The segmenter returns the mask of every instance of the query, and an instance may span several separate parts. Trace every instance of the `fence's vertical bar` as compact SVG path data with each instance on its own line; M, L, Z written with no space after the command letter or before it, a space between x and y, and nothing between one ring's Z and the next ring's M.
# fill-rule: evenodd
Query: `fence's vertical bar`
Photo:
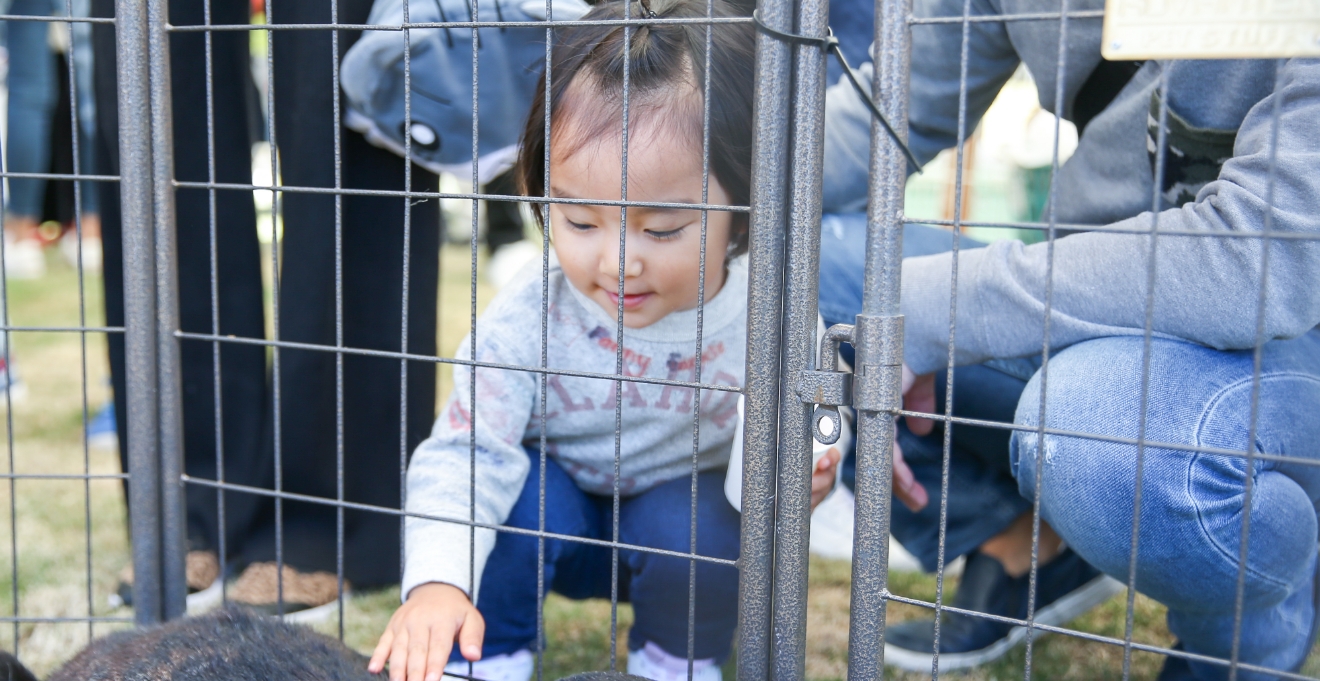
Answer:
M122 207L125 320L125 359L128 441L130 537L132 545L134 574L133 591L135 621L143 625L162 620L160 521L160 485L158 446L156 305L153 218L147 4L145 0L116 0L116 49L119 95L118 100L119 118L120 186Z
M187 590L185 570L186 536L185 488L182 481L183 465L183 444L182 387L179 340L174 335L180 328L179 318L173 149L172 104L170 71L169 0L148 0L148 48L150 87L151 143L156 301L156 320L159 439L158 452L161 480L161 571L162 615L165 620L185 614Z
M855 527L849 638L849 681L883 679L884 626L886 613L888 546L892 484L892 451L896 430L893 414L901 405L901 375L903 320L899 307L904 197L907 163L903 152L876 121L872 121L867 240L862 313L857 317L855 331L856 358L854 400L858 420ZM872 86L880 108L898 133L906 138L910 46L909 19L912 0L876 0L876 66Z
M775 489L781 336L782 291L786 214L785 196L788 167L787 149L791 52L787 45L763 33L757 36L753 171L750 199L748 322L741 519L739 636L737 681L767 681L770 665ZM758 16L769 26L783 31L792 29L792 0L757 0Z
M803 402L797 392L800 372L815 368L822 185L827 52L818 44L800 43L794 46L788 223L784 283L783 353L781 359L778 474L774 571L772 678L776 681L798 681L805 678L806 636L812 454L810 423L812 406ZM797 33L811 37L825 37L828 33L829 0L800 0L797 5Z

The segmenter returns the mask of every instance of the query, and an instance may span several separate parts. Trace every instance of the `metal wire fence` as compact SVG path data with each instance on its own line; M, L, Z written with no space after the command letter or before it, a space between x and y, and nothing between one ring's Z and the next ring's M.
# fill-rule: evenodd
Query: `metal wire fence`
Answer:
M478 532L537 540L536 598L549 594L545 552L552 541L594 546L607 551L611 610L610 667L618 666L618 605L627 598L627 554L668 557L687 563L687 657L692 675L698 635L698 564L738 569L737 675L740 681L805 678L813 426L821 406L856 410L857 473L848 660L849 679L884 678L887 604L893 602L986 619L1025 628L1027 679L1036 637L1047 632L1123 649L1123 678L1136 651L1223 667L1229 679L1250 673L1298 680L1312 676L1244 661L1239 656L1248 599L1253 513L1240 513L1238 540L1228 548L1236 569L1231 654L1221 658L1134 640L1134 607L1142 558L1143 476L1155 458L1177 455L1241 460L1241 507L1252 509L1259 467L1286 467L1299 480L1320 465L1309 452L1277 445L1259 424L1270 324L1270 259L1279 244L1311 244L1315 233L1274 224L1280 136L1288 103L1280 96L1262 99L1269 138L1258 158L1267 171L1261 223L1206 229L1161 226L1169 151L1171 64L1152 65L1152 187L1146 226L1077 224L1062 219L1055 185L1043 223L969 221L912 219L903 212L908 150L877 121L871 123L862 308L850 327L832 327L828 338L855 348L852 378L819 361L818 310L827 123L828 1L761 0L752 16L691 18L656 18L629 2L618 19L579 21L555 16L564 6L546 1L543 20L513 21L468 2L466 20L410 22L406 0L401 23L378 24L329 4L323 21L264 0L264 24L213 22L212 0L204 0L201 22L172 21L166 0L117 0L113 18L75 17L69 0L63 17L0 16L3 21L53 21L114 26L119 175L94 175L75 158L73 174L2 173L4 177L118 183L122 206L124 326L89 326L79 265L79 324L52 328L4 324L4 334L66 332L81 336L83 424L88 421L87 336L123 334L128 474L93 473L88 453L81 474L21 473L14 467L14 418L8 410L11 589L14 642L21 623L53 620L20 615L16 483L29 478L81 480L85 490L87 615L55 620L92 624L128 621L100 615L93 601L91 484L98 479L127 480L133 575L134 622L146 625L186 614L189 493L214 490L219 522L215 551L228 557L227 505L242 497L272 500L278 580L288 559L282 532L289 503L333 508L340 637L345 626L347 512L396 519L401 543L409 519L468 528L469 588L476 588ZM481 40L512 28L543 31L545 64L566 25L615 26L627 44L645 27L690 24L705 27L701 197L685 201L629 199L628 140L635 99L625 50L620 104L622 144L616 199L565 197L551 192L551 88L544 90L544 192L535 197L480 192L483 126L503 124L481 113ZM1123 637L1103 636L1037 620L1035 597L1048 477L1045 464L1030 466L1031 559L1026 617L1004 617L949 606L944 592L950 479L957 429L1009 430L1022 450L1048 453L1061 441L1109 444L1135 459L1126 572L1126 620ZM1247 413L1240 447L1152 438L1155 344L1171 336L1161 325L1155 284L1165 282L1157 247L1176 240L1243 243L1241 266L1259 271ZM1055 403L1047 404L1051 357L1060 353L1055 288L1057 264L1056 242L1079 231L1118 238L1147 272L1135 295L1144 301L1143 325L1121 331L1140 340L1139 391L1122 399L1138 422L1135 436L1052 426ZM1027 229L1044 233L1038 367L1023 402L1036 412L1009 422L961 414L956 407L958 333L969 294L958 285L965 227ZM330 184L287 182L288 152L299 130L280 128L280 60L329 62L325 86L338 93L343 53L365 30L402 34L402 184L388 188L346 180L342 98L326 100L333 126ZM914 32L939 30L960 40L942 46L958 53L955 97L956 203L963 200L965 144L984 109L968 76L981 26L1021 26L1052 32L1056 72L1033 74L1052 83L1052 112L1068 112L1078 89L1074 35L1104 16L1099 4L1062 2L1051 11L989 11L968 0L959 14L940 14L910 0L877 0L871 85L879 111L907 140ZM331 196L333 221L318 232L329 253L328 344L287 332L280 276L296 257L272 228L270 326L267 335L231 334L222 323L224 218L217 207L225 194L268 193L276 216L294 196ZM630 221L643 209L699 211L700 254L690 380L635 364L624 319ZM612 372L555 365L552 359L554 245L549 237L552 205L616 207L619 233L615 325L604 331L614 359ZM620 525L630 420L624 396L690 390L691 443L687 547L663 548L622 541ZM482 359L478 298L479 200L530 203L542 218L538 318L527 325L535 363ZM575 536L547 528L545 479L556 458L550 423L559 378L612 390L613 469L598 496L609 522L601 537ZM406 470L419 438L409 421L410 373L445 365L466 376L467 464L470 494L466 517L440 516L408 509ZM933 413L903 408L903 229L918 222L953 232L943 400ZM928 602L889 590L889 539L893 525L893 448L908 417L935 421L942 441L935 599ZM523 444L540 485L538 526L516 527L477 518L478 414L498 406L482 401L481 380L510 372L532 376L536 390ZM442 192L417 180L413 52L430 40L470 59L470 106L472 191ZM756 33L755 98L750 206L711 203L710 46L714 32L756 23L768 29ZM417 352L415 301L434 309L434 291L420 290L411 270L435 254L416 250L416 233L440 228L415 219L419 205L442 200L471 201L469 337L460 353ZM400 216L398 341L389 350L351 342L346 311L346 221L365 219L345 202L374 196ZM250 32L265 45L263 135L270 143L270 185L222 179L215 45L221 35ZM388 360L399 386L397 459L377 464L397 479L398 503L351 500L346 475L352 396L346 394L346 357ZM715 213L748 216L745 376L722 382L704 371L708 261L707 223ZM299 352L332 355L332 448L333 496L290 490L281 425L304 405L286 403L283 365ZM704 455L711 395L744 398L741 536L736 559L698 552L698 483L710 460ZM260 348L269 360L270 486L236 483L226 462L225 348ZM174 91L182 85L171 42L198 33L204 42L206 178L183 179L176 171ZM181 353L186 343L209 349L215 475L186 473L185 421L190 418ZM209 329L185 331L180 318L180 268L204 268ZM317 32L328 36L317 55L280 51L280 32ZM175 203L188 190L207 195L206 220L181 222ZM205 234L206 252L184 263L178 244L180 229ZM829 386L842 398L818 406L807 386ZM929 674L941 676L938 624ZM546 641L545 620L537 616L536 651ZM1053 173L1062 169L1056 124Z
M1 18L6 24L6 36L17 35L9 27L41 28L39 48L46 49L48 27L70 36L61 61L47 53L53 72L33 68L25 76L52 91L48 114L56 121L69 120L69 131L52 130L54 136L67 138L71 147L61 159L58 148L49 152L50 167L60 170L67 161L69 171L42 172L45 168L13 168L6 152L3 169L4 189L0 194L6 230L0 248L0 304L2 360L6 471L6 529L8 533L4 616L13 649L18 652L26 631L37 625L76 625L90 640L97 625L122 626L132 621L130 617L106 613L94 603L94 522L107 519L99 515L111 501L104 483L119 486L129 475L105 470L83 437L76 447L76 454L53 462L40 444L18 441L32 435L34 429L14 415L18 404L27 399L29 381L21 380L11 348L20 337L35 344L72 333L78 338L71 360L76 368L64 377L76 379L77 388L65 386L75 393L82 424L88 423L94 407L95 384L88 379L99 362L96 354L109 338L124 334L123 326L99 324L98 285L88 273L88 263L100 254L84 252L88 192L120 179L114 175L103 175L85 166L89 132L80 124L80 109L89 95L78 86L85 81L85 63L74 57L72 45L86 41L86 27L114 20L88 18L85 5L72 1L40 4L5 3ZM73 253L76 299L61 306L60 313L37 325L14 322L12 282L20 276L13 271L15 182L66 183L71 187ZM52 547L41 545L42 536L33 533L27 517L56 506L73 509L69 520L80 527L82 560L75 554L53 558ZM25 580L40 581L44 571L61 572L64 578L77 573L82 579L76 604L64 603L52 609L24 587ZM12 136L5 139L6 145L21 143ZM13 39L8 46L13 49L20 43ZM85 616L70 614L85 608ZM68 323L50 323L71 317ZM33 496L44 500L34 505Z

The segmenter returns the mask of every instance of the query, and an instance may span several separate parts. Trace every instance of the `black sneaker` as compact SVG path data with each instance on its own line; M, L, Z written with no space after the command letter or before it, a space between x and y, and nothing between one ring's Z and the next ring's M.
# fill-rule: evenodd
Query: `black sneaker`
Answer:
M1123 584L1101 573L1068 548L1058 556L1038 569L1035 623L1056 626L1066 623L1123 590ZM941 670L955 670L983 664L1001 657L1025 638L1027 628L983 618L945 612L941 620L939 661ZM996 559L974 551L967 558L957 593L950 605L972 611L1025 620L1027 613L1029 574L1017 578L1009 577ZM908 671L927 672L931 671L934 646L934 619L906 622L889 628L885 636L885 663Z

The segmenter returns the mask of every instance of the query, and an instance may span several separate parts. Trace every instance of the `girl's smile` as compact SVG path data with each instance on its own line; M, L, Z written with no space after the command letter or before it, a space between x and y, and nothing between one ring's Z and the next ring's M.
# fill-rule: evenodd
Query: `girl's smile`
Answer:
M633 294L625 293L623 300L623 305L625 312L632 311L639 309L653 294L649 293L641 293ZM606 291L607 296L617 309L619 299L617 291Z

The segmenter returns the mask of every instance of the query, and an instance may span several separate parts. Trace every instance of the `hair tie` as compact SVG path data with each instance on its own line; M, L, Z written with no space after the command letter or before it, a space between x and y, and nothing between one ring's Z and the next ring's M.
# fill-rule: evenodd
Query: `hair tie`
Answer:
M659 18L658 17L657 13L651 8L649 0L639 0L640 4L645 11L648 19L653 19Z

